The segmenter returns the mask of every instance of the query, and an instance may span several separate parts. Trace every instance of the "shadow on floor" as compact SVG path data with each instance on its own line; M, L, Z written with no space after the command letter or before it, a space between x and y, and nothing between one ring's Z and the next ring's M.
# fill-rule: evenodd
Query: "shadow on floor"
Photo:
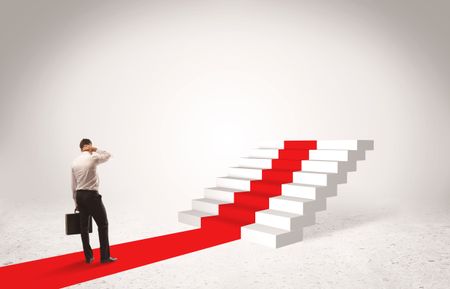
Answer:
M392 217L398 213L398 210L393 208L375 208L362 212L360 208L358 208L357 213L350 208L346 211L334 212L324 211L316 213L316 224L312 226L304 228L304 240L319 238L332 235L335 231L341 231L365 225L373 222Z

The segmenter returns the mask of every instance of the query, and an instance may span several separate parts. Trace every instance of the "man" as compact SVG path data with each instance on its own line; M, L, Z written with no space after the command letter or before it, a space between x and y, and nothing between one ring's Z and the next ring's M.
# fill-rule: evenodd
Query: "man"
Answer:
M110 256L108 233L108 223L106 211L102 201L102 196L98 193L99 179L96 172L96 166L107 161L111 156L108 152L100 150L92 146L92 142L88 139L82 139L80 143L81 155L74 159L72 166L72 184L73 198L75 202L76 208L80 213L81 236L86 263L92 263L94 259L93 253L89 241L89 234L88 227L89 216L93 217L97 225L99 235L100 247L101 263L108 263L116 261L118 259Z

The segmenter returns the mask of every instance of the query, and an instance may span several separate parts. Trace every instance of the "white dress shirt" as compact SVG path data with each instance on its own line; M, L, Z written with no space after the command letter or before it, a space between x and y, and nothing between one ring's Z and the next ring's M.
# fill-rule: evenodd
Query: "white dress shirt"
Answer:
M107 152L102 150L98 150L91 153L87 151L81 152L83 153L73 160L72 165L72 186L73 198L76 204L76 190L98 190L99 184L99 179L96 172L96 166L107 161L112 155Z

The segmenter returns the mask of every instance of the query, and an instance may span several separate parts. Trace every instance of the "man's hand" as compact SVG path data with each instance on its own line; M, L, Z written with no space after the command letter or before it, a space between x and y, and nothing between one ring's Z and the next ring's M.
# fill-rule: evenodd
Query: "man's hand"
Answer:
M97 150L97 148L92 146L91 145L90 150L91 154L92 152L96 152Z

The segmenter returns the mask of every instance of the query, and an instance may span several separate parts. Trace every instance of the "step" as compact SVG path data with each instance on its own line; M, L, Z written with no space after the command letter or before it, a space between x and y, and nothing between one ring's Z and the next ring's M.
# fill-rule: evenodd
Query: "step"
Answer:
M265 158L264 158L244 157L246 158L240 158L238 162L238 166L240 167L255 168L264 169L268 169L272 168L272 159L266 158Z
M221 233L231 234L236 235L236 238L239 239L241 230L240 229L243 224L239 222L232 221L232 220L225 219L219 216L210 216L212 217L203 218L201 221L201 225L202 229L209 230L213 230L214 232Z
M301 170L302 160L279 159L274 159L273 161L272 159L272 169L279 170L290 170L294 171Z
M303 238L303 234L302 230L296 231L289 231L276 228L260 224L252 224L241 227L241 238L247 241L263 245L273 248L277 248L301 241Z
M350 152L347 150L311 150L309 153L309 160L313 160L332 161L345 161L343 162L349 161Z
M201 211L193 210L189 210L185 211L182 211L178 212L178 222L198 227L202 226L201 225L201 218L213 216L214 214L209 213Z
M288 141L284 141L284 149L287 150L305 150L316 149L317 147L317 141L313 140L306 140L296 141L286 140Z
M208 188L204 188L204 194L206 198L229 202L234 202L234 194L238 192L239 192L239 190L231 189L232 188L216 187L212 187Z
M256 212L255 223L269 226L289 231L300 230L304 227L312 225L315 223L315 214L303 215L292 213L276 210L268 209Z
M320 140L322 141L317 141L317 149L346 150L373 150L374 144L373 140Z
M264 195L274 196L275 195L280 195L282 190L282 183L278 182L269 181L263 180L255 180L251 182L250 191L260 193Z
M199 199L193 199L192 202L192 209L197 211L201 211L216 215L219 213L219 205L231 203L229 202L206 198L201 198Z
M309 157L309 150L289 149L281 149L283 150L279 150L279 159L294 160L307 160Z
M235 198L234 204L240 205L260 210L269 207L269 196L265 196L257 193L251 192L245 192L241 193L236 193Z
M364 160L365 158L365 151L363 150L354 151L344 150L310 150L309 153L309 160L335 161L341 161L345 162L350 161Z
M267 207L262 208L260 209L252 208L235 204L226 204L219 207L219 216L224 219L229 220L233 222L239 222L243 224L250 224L255 222L255 211L260 210L267 209Z
M282 184L282 196L288 196L309 199L316 200L314 199L332 197L337 195L337 185L323 186L309 185L292 183Z
M337 174L318 173L298 171L293 173L293 183L301 184L314 185L324 186L345 183L347 174L344 172Z
M260 149L252 149L248 154L249 157L254 158L276 159L279 157L279 149L266 149L262 148Z
M252 180L252 179L245 178L229 177L219 177L217 178L216 179L216 185L217 187L221 187L238 190L241 191L250 191L250 184Z
M271 169L269 170L262 170L262 179L268 181L280 182L285 183L291 183L293 179L293 171L291 170L283 170Z
M242 178L256 179L261 180L263 174L263 170L258 168L238 167L230 167L228 171L228 176Z
M259 148L270 149L300 149L314 149L349 150L374 150L374 140L329 140L307 141L287 141L271 140L260 142Z
M258 148L265 149L284 149L284 141L280 140L268 140L260 142Z
M303 215L312 214L318 211L326 210L326 198L319 198L315 200L282 195L280 196L273 197L269 199L269 208L272 209L287 212Z
M302 171L310 172L331 173L337 173L343 169L344 162L332 161L327 161L307 160L303 160L302 163Z

